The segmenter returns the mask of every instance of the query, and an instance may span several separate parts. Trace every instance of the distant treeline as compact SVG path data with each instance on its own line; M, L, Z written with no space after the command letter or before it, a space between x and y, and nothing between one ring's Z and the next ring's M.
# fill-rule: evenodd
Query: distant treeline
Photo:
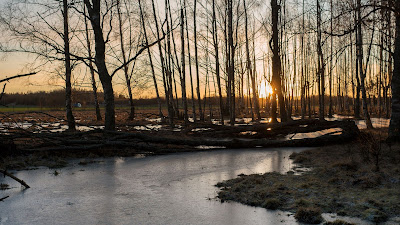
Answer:
M65 107L65 90L53 90L55 91L45 92L46 91L23 93L16 93L6 94L6 92L0 102L4 107L4 105L11 106L28 106L51 107ZM82 90L78 90L76 89L72 91L72 101L75 106L80 103L82 107L89 107L94 106L94 96L92 91ZM156 105L158 101L154 98L147 98L145 99L138 99L133 101L138 105ZM120 96L115 96L115 104L120 106L129 105L129 99L122 95L118 95ZM103 92L98 92L98 99L101 106L104 102L104 97Z

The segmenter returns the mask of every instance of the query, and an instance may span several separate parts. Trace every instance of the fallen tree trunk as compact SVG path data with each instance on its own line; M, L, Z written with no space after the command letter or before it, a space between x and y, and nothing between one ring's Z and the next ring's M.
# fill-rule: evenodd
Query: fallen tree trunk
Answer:
M10 196L4 196L6 197L0 198L0 201L3 201L9 197Z
M322 121L309 119L307 120L294 120L282 123L275 123L259 124L247 125L229 126L211 125L201 124L199 127L193 126L184 131L188 134L192 134L198 136L207 136L211 135L214 137L245 137L250 136L242 133L247 132L256 132L256 134L250 135L253 138L265 138L269 137L273 138L279 135L284 135L296 133L303 133L312 132L343 126L350 121ZM206 128L210 128L195 132L192 131L197 128L203 129Z
M206 132L202 135L198 135L194 132L188 135L181 135L186 131L178 132L167 132L163 131L151 132L144 131L140 132L128 132L104 131L100 130L84 132L49 134L51 133L42 134L30 133L26 135L31 139L38 139L42 140L40 144L22 149L26 152L45 151L53 151L57 152L66 151L91 151L105 147L118 148L125 148L155 153L170 149L178 148L182 149L186 148L189 150L201 146L217 146L223 148L290 147L302 147L321 146L345 142L353 140L358 136L359 131L354 121L328 121L306 120L298 120L279 124L263 124L233 127L229 126L218 126L212 125L213 131L207 131L210 135L204 135ZM340 128L342 130L312 138L295 139L293 140L287 135L299 133L305 133L325 130L331 128ZM251 138L240 136L241 132L249 132L257 131L257 135L247 135ZM225 132L225 136L220 137L214 132ZM177 134L183 137L176 137Z
M22 185L26 188L30 188L31 187L27 184L26 183L26 182L14 176L13 174L9 173L5 170L0 169L0 173L2 173L5 175L3 176L8 176L13 179L20 183Z
M264 138L256 139L241 139L237 138L229 139L201 138L178 138L164 137L144 134L142 133L125 133L121 134L120 132L108 132L106 133L117 135L119 134L125 138L129 137L132 138L139 139L144 142L164 144L196 146L219 146L229 148L244 148L267 147L300 147L321 146L329 144L345 142L353 140L359 133L359 131L354 121L338 121L332 122L326 121L322 121L323 127L319 126L319 129L315 128L299 127L298 132L304 132L317 131L337 127L342 129L342 133L338 135L333 135L329 134L320 136L315 138L308 138L292 140L280 139L282 140L276 139L273 140ZM286 134L295 133L291 128L288 132L281 132ZM313 121L315 125L319 122ZM283 125L282 129L286 129ZM118 136L113 138L118 138Z

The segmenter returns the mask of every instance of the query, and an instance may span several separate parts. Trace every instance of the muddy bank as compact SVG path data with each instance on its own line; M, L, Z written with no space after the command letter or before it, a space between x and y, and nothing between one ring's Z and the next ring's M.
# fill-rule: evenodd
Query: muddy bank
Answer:
M259 206L270 209L279 209L294 212L308 208L314 208L325 213L334 213L345 216L359 217L374 222L381 222L400 215L400 145L388 146L378 141L385 138L386 130L378 130L371 132L363 131L359 139L349 144L329 146L297 153L291 155L295 162L308 167L312 167L312 171L303 171L300 176L290 172L284 175L276 173L268 173L261 175L244 175L237 178L216 184L222 189L217 196L223 201L230 200L253 206Z
M98 125L91 124L93 118L85 117L85 113L81 112L77 117L78 124L76 133L67 131L66 123L56 112L5 113L0 121L0 168L9 169L22 169L32 167L46 166L52 168L64 167L69 159L122 156L123 157L141 154L147 155L209 150L227 148L231 149L240 148L302 147L323 146L340 142L348 142L358 135L359 131L354 121L340 121L294 120L283 123L264 123L243 121L235 126L224 126L203 122L185 124L181 121L177 121L176 125L171 126L162 121L145 114L133 121L118 120L116 132L103 131ZM122 118L122 112L118 112L117 118Z

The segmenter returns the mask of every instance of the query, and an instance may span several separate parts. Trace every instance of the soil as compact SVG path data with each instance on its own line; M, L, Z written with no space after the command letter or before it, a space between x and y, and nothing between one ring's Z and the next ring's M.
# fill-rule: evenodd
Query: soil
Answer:
M298 169L287 174L268 173L261 175L243 175L238 178L217 184L221 189L218 196L222 201L231 200L254 206L259 206L271 209L280 209L294 212L299 211L310 211L333 213L340 215L353 216L359 217L376 222L384 221L391 217L400 215L400 145L388 146L381 141L385 139L386 129L377 129L373 131L362 131L358 139L346 144L326 146L292 155L293 160L301 167L313 168L311 171ZM128 156L135 156L139 154L166 154L174 152L193 151L202 151L192 145L176 144L179 138L170 144L145 142L135 147L121 145L117 146L107 145L87 149L69 148L59 140L69 138L73 141L101 142L105 137L110 138L113 134L94 131L82 132L60 132L48 137L43 123L60 123L59 127L66 124L64 117L64 111L51 111L44 113L1 113L0 118L2 123L16 124L26 122L33 124L30 128L24 129L20 127L7 128L8 135L21 136L10 142L6 135L2 135L2 142L8 149L3 148L0 157L0 168L7 169L32 169L42 166L57 168L67 166L69 160L79 158L86 162L90 162L99 157ZM128 136L132 133L144 134L155 137L177 138L212 135L216 132L207 133L207 129L213 126L208 122L197 124L197 128L206 128L202 134L191 132L191 127L183 129L183 121L176 121L175 127L169 127L165 122L153 120L158 118L157 110L150 109L142 110L133 121L127 120L129 114L127 110L121 109L116 111L116 123L118 132L128 134L125 140L136 139ZM103 121L97 121L94 111L79 110L74 112L78 124L94 128L103 125ZM145 126L150 125L162 125L163 129L157 130L150 127L144 131L138 131L136 126ZM64 148L60 151L49 150L41 151L48 146L53 146L62 143ZM35 138L28 136L40 131L45 131L43 135ZM20 151L20 149L36 148L41 147L40 151ZM219 130L223 136L228 131L224 129ZM235 128L232 132L241 131Z
M279 209L294 212L303 211L308 208L319 210L324 213L335 213L342 216L349 216L362 218L374 222L381 222L393 217L400 217L400 145L389 146L382 142L386 138L387 128L370 131L362 130L361 134L357 140L347 144L327 146L292 154L291 158L301 167L311 168L311 170L294 170L286 174L273 173L246 175L217 184L221 189L218 195L221 201L234 201L253 206L258 206L270 209Z
M126 109L117 109L116 114L116 126L117 132L105 132L99 128L104 121L97 121L94 110L78 110L74 112L77 125L89 130L73 132L66 131L65 112L61 111L0 113L0 132L4 133L0 137L0 168L7 169L24 169L45 166L52 168L65 167L70 159L121 156L134 156L138 154L150 155L189 151L201 151L210 150L210 148L198 148L204 145L220 148L231 148L269 146L318 146L333 142L337 140L348 141L354 135L358 135L358 130L354 123L348 122L339 123L333 122L321 122L317 120L291 121L284 124L263 124L255 122L251 126L242 119L238 119L239 126L221 126L210 123L212 121L191 123L185 126L183 120L175 120L175 126L170 126L164 121L159 121L156 109L142 109L136 116L134 120L127 120L129 113ZM338 136L327 135L322 137L299 140L284 140L285 135L290 133L307 132L332 128L330 127L343 126L343 133Z

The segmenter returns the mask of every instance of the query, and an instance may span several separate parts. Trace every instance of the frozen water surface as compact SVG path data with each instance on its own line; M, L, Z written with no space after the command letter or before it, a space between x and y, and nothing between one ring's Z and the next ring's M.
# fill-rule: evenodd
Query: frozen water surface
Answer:
M11 197L0 203L0 224L230 224L297 224L293 216L287 212L267 210L263 208L246 206L238 203L229 202L221 203L215 199L218 189L214 186L217 182L236 177L240 174L248 174L270 172L274 171L285 173L294 166L288 156L293 152L299 152L306 148L282 148L278 149L258 149L224 150L208 152L197 152L138 158L121 158L105 159L100 162L84 166L78 164L79 160L73 162L74 166L59 169L60 175L54 176L54 170L44 169L14 172L16 176L26 181L32 187L23 191L19 184L8 178L0 177L0 183L8 183L14 188L0 192L1 197L8 195ZM324 216L330 219L330 214Z

